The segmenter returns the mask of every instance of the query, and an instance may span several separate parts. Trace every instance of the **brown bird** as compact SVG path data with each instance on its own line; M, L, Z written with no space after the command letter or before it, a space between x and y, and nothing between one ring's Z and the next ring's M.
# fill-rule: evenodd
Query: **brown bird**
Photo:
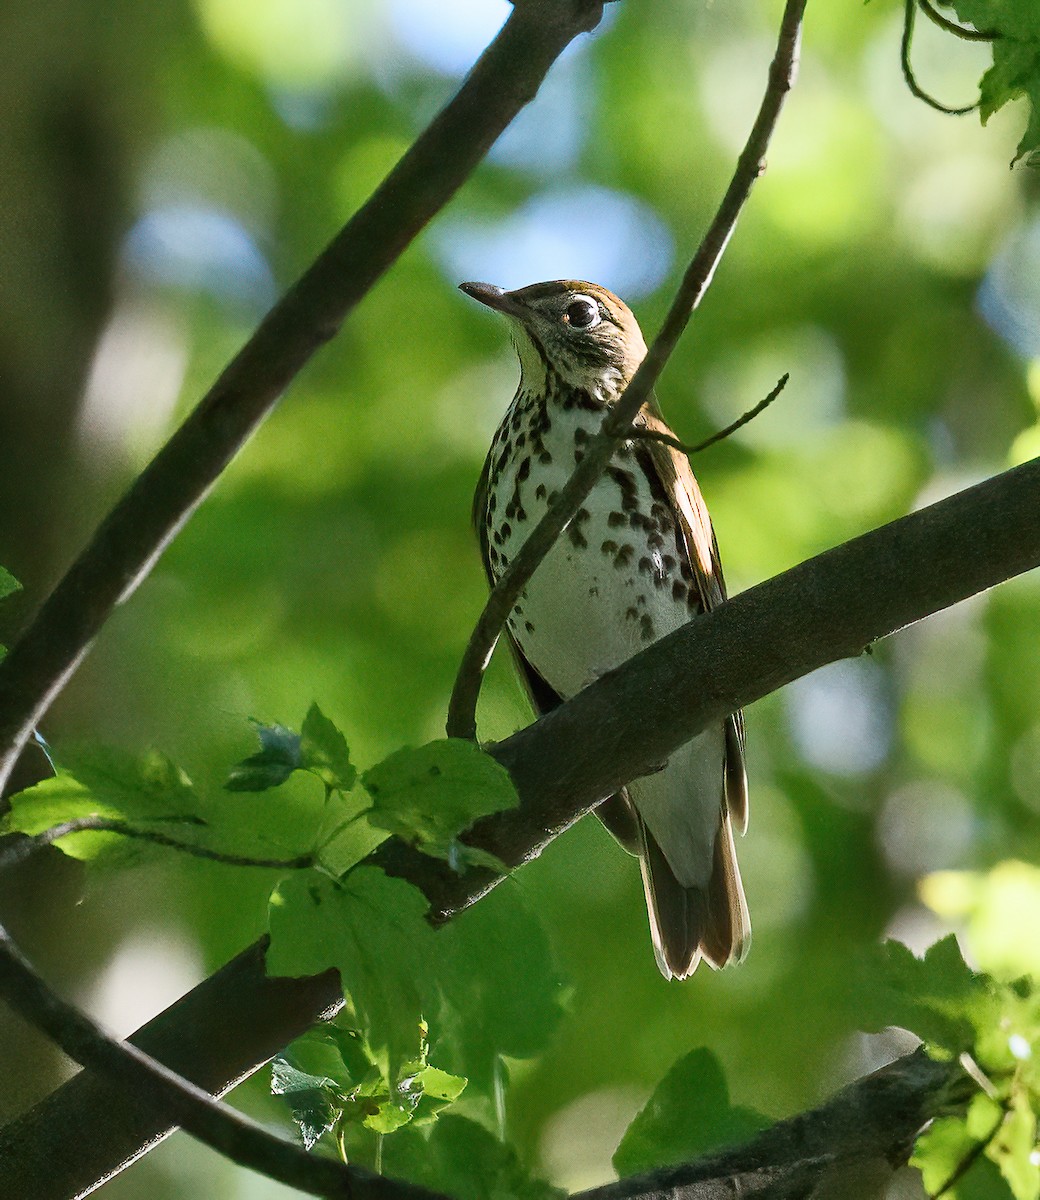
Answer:
M726 599L726 591L711 521L686 455L661 442L637 437L620 444L600 480L531 579L507 621L517 667L537 712L545 713L649 644ZM583 281L552 281L508 292L487 283L463 283L463 292L507 317L522 369L518 389L492 441L474 500L474 518L489 581L494 584L583 456L583 449L633 376L647 349L639 327L629 308L607 289ZM625 848L639 857L656 959L665 978L689 977L702 957L716 968L744 955L750 938L750 924L735 854L732 827L746 829L748 810L742 714L738 713L686 743L657 773L635 781L596 808L597 815ZM634 428L671 434L652 398L641 409Z

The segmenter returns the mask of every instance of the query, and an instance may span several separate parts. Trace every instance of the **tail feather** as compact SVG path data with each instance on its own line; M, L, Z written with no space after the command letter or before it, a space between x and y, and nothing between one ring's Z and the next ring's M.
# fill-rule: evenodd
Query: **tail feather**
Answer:
M642 843L641 866L653 942L658 965L666 978L685 979L694 972L702 957L716 970L745 956L750 940L750 923L736 859L730 818L723 810L715 843L712 875L706 888L688 888L679 883L660 846L641 820L640 827Z

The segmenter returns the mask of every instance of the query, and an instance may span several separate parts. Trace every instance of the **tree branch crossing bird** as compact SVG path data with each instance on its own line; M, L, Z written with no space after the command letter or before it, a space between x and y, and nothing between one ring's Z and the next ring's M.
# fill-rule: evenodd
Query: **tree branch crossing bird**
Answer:
M687 457L679 450L639 432L672 435L652 397L632 423L636 437L620 442L606 470L523 590L506 624L519 672L537 712L545 713L651 643L725 600L725 586L711 521ZM627 306L607 289L584 281L552 281L508 291L487 283L463 283L461 290L507 318L522 370L518 389L492 441L474 500L474 517L488 580L494 585L574 469L647 352L638 323ZM633 782L594 810L618 841L640 860L655 955L665 977L687 978L703 958L716 968L744 956L750 937L750 924L734 848L733 827L745 832L748 813L742 714L737 713L680 748L658 772Z

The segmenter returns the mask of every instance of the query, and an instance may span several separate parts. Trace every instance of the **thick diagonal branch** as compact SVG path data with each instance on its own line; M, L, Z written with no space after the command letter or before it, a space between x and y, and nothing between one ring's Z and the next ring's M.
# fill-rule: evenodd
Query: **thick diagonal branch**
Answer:
M505 25L460 89L371 197L267 317L188 418L115 507L0 666L0 788L31 731L81 661L116 605L136 587L300 369L338 330L344 319L423 227L447 203L519 110L533 97L553 62L575 36L596 26L602 11L602 0L519 0Z
M230 1159L310 1195L357 1200L443 1200L447 1198L400 1181L383 1178L364 1169L305 1152L303 1148L272 1135L260 1125L224 1105L135 1046L123 1043L107 1034L86 1015L53 993L21 954L4 928L0 925L0 987L7 1003L22 1017L50 1037L78 1062L121 1084L124 1091L138 1102L144 1099L159 1107L195 1136ZM40 1196L39 1190L12 1193Z
M728 602L654 645L536 723L491 749L510 771L521 795L521 808L481 821L467 838L515 866L531 857L597 801L653 767L706 726L818 667L856 653L883 636L1040 565L1040 459L1014 469L801 564ZM257 946L143 1028L138 1037L156 1056L213 1090L222 1089L263 1062L339 999L333 978L267 981L261 973L262 947ZM5 1178L27 1181L28 1194L51 1200L64 1193L32 1191L58 1136L71 1158L66 1179L102 1179L168 1130L168 1117L142 1104L115 1114L105 1106L111 1090L88 1077L78 1077L0 1135L0 1161L20 1172ZM499 878L485 871L455 875L444 865L392 840L375 853L377 863L423 888L440 919L478 900ZM267 1009L256 998L276 988L280 1003ZM200 1037L209 1039L203 1056L193 1051Z

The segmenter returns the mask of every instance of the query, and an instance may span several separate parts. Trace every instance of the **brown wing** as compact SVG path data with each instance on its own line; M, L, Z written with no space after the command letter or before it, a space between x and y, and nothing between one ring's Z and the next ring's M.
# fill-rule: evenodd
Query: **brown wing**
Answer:
M648 468L651 479L656 478L676 514L678 532L685 548L704 611L710 611L726 600L727 592L716 539L708 511L687 456L675 448L657 440L647 439L636 443L636 453ZM729 814L740 833L746 832L748 817L747 781L744 765L744 721L742 711L737 711L725 720L726 765L726 797ZM651 398L634 423L639 428L673 437L674 433L665 422L655 399Z
M626 789L622 789L602 802L593 810L606 828L625 850L634 855L639 854L640 838L638 823ZM563 699L531 664L506 628L505 634L520 681L537 716L545 715L561 704ZM480 548L481 556L489 586L493 588L496 582L490 562L487 526L487 488L493 450L487 457L474 494L472 517Z

